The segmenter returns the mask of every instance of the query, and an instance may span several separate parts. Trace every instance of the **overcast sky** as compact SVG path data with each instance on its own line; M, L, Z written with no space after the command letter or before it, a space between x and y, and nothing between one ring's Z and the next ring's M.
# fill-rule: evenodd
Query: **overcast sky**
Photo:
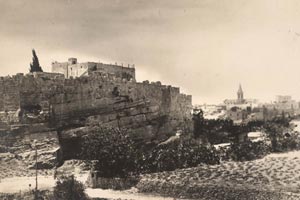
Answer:
M98 61L112 63L136 64L137 80L160 81L164 84L169 84L180 87L183 92L193 95L193 103L215 103L220 102L227 98L235 98L239 83L242 84L246 98L256 98L264 100L272 100L276 94L290 94L296 99L300 99L300 1L296 0L199 0L195 1L169 0L141 1L121 0L117 1L109 0L48 0L30 0L18 1L0 0L0 75L4 76L20 72L27 73L32 57L30 49L35 48L44 71L51 71L51 61L65 61L70 57L77 57L79 62L90 61Z

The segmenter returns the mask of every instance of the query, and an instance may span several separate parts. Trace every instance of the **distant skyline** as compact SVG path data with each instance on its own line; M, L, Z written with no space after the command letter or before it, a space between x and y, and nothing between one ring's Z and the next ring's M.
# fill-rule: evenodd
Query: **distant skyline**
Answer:
M31 49L35 49L44 71L51 71L51 62L56 61L64 62L70 57L77 57L79 62L91 61L109 63L135 64L138 81L148 80L153 81L160 81L164 84L180 87L182 92L193 95L193 104L208 103L219 103L226 99L236 98L238 86L242 85L245 98L256 98L263 101L269 101L274 100L276 95L290 95L296 100L300 100L300 1L294 0L285 1L273 0L228 0L224 1L216 0L169 0L161 1L131 0L127 1L117 0L34 0L14 1L0 0L0 66L0 76L12 75L20 72L27 73L32 60Z

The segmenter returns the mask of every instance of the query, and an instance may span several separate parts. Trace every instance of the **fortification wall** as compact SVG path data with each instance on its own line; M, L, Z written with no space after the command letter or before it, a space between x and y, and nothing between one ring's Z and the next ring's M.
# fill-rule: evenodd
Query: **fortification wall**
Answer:
M135 81L135 68L125 67L117 65L108 64L100 63L93 63L92 65L96 66L96 71L102 72L106 74L113 74L117 77L124 79L129 80L131 79Z
M111 74L115 76L116 77L128 80L132 80L135 81L135 69L128 66L129 67L125 67L115 64L116 65L100 63L93 62L77 63L77 59L73 58L69 58L69 62L53 62L52 65L52 72L55 73L59 73L64 74L66 78L77 77L85 76L93 74L95 72L99 72L105 74Z
M111 104L115 104L119 102L124 102L135 101L141 99L147 100L145 99L151 100L152 104L160 105L165 104L171 104L166 100L169 93L167 86L160 86L153 84L137 83L128 81L108 75L96 75L89 77L84 77L73 79L65 79L59 90L56 90L55 94L51 100L55 113L67 113L70 111L74 111L74 109L93 109L102 106L100 105L106 106Z
M18 110L20 101L19 89L20 81L20 75L16 75L18 76L10 77L0 77L0 93L2 98L0 98L0 110L3 111L14 111Z
M94 73L89 76L85 77L65 79L62 75L56 74L41 74L18 75L11 77L0 78L3 84L0 85L0 95L4 97L0 101L0 118L2 123L7 124L30 123L48 123L58 127L63 127L67 125L80 126L99 124L107 126L131 128L136 136L152 138L161 135L174 135L177 129L183 129L191 132L191 112L192 107L191 96L180 93L179 88L163 85L158 82L154 83L145 82L139 83L121 78L110 74Z
M68 74L68 62L59 63L57 62L53 62L52 65L52 72L54 73L58 73L65 74L63 75L67 78L69 77Z
M80 77L85 75L86 77L88 74L88 70L91 65L90 63L75 63L77 64L68 65L68 77L66 78L75 77L73 78L77 77Z
M175 134L178 129L183 130L183 133L192 133L192 117L190 112L192 108L191 96L180 93L179 88L163 85L159 82L151 83L147 81L140 83L110 74L105 74L99 71L88 76L66 79L63 74L45 73L21 74L11 77L4 77L0 78L0 95L4 98L0 98L0 134L5 134L0 140L4 144L10 142L12 146L17 140L17 138L29 137L38 138L39 134L55 131L59 132L60 143L64 158L77 158L76 145L79 145L82 134L89 134L88 127L96 125L113 127L128 128L133 137L140 140L165 140L169 136ZM76 127L84 127L79 131L74 131Z

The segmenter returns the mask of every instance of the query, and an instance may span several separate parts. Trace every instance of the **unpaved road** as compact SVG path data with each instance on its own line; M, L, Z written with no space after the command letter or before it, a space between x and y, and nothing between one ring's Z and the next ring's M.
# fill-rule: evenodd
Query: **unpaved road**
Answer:
M88 188L87 187L86 192L90 197L98 197L112 199L120 199L141 200L139 199L148 200L173 200L173 198L169 198L165 197L151 195L139 193L138 194L136 190L122 191L106 190L100 189L96 189ZM0 193L11 193L24 192L35 188L35 177L15 177L13 178L9 178L1 179L0 186ZM55 185L55 181L52 176L40 176L42 177L38 177L38 185L39 189L47 189L51 190L54 186ZM83 176L76 179L83 181L85 177ZM29 184L31 184L31 187L29 187Z

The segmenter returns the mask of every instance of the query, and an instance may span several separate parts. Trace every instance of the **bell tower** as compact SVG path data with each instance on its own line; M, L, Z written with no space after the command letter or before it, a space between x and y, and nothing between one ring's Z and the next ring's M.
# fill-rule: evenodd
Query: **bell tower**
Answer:
M241 85L242 84L239 84L239 88L237 94L238 99L237 97L237 103L243 103L244 101L243 91Z

